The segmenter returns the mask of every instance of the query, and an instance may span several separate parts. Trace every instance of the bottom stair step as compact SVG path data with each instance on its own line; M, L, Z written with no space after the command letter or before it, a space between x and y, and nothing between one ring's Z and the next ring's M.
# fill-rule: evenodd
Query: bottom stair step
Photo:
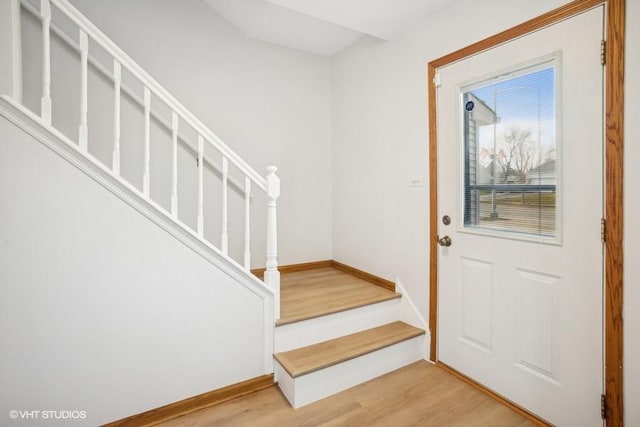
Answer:
M424 358L425 334L423 330L398 321L349 335L290 351L275 354L276 364L276 372L279 386L291 404L296 408L318 400Z
M388 324L316 344L285 352L275 354L275 358L286 371L294 378L303 375L349 360L424 334L423 330L399 321Z

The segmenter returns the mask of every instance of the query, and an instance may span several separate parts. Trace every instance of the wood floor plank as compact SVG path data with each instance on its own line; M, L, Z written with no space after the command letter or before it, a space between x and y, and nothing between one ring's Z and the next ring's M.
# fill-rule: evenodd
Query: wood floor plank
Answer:
M278 389L274 387L186 416L161 424L165 427L189 427L226 426L239 427L270 426L284 427L303 426L353 426L446 427L489 426L512 427L533 427L534 423L440 368L425 361L420 361L413 364L296 410L291 407Z
M400 321L391 323L320 343L289 351L275 354L274 356L285 370L294 378L303 375L346 361L424 334L424 330L412 326Z
M386 289L333 268L321 268L313 270L282 274L281 279L281 317L277 324L279 326L328 314L335 313L362 306L401 297L399 293Z

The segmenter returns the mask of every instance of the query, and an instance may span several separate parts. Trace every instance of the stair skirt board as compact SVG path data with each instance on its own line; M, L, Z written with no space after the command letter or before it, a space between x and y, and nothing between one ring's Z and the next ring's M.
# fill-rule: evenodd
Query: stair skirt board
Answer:
M340 337L393 322L400 318L401 301L400 297L389 300L364 306L358 308L275 327L275 353L283 352Z
M279 387L287 399L294 408L299 408L387 373L423 359L425 340L424 334L349 360L294 378L275 360L275 366L276 376Z

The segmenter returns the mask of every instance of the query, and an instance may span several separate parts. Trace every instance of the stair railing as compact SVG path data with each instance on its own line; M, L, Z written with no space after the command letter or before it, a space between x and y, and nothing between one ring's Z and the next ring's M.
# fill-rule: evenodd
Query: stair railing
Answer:
M52 4L78 27L81 74L80 85L80 114L78 128L78 151L92 160L88 152L89 141L88 104L88 65L91 60L89 53L89 41L96 42L113 60L112 76L114 88L114 119L111 175L117 180L126 184L141 197L208 246L221 253L230 261L236 263L228 254L228 186L233 185L237 188L243 186L229 177L229 162L244 175L244 244L242 268L251 274L250 226L251 222L250 209L252 186L265 192L267 199L266 246L266 269L263 282L274 294L274 319L280 319L280 278L277 259L277 203L280 193L280 180L275 166L267 166L265 178L257 172L230 148L212 131L199 120L103 33L66 0L40 0L40 11L26 1L22 0L23 7L33 13L37 13L42 23L42 88L40 116L43 125L52 129L51 66L51 35L52 29L64 39L72 40L52 23ZM121 175L120 167L121 159L120 141L121 133L121 92L132 93L122 83L122 72L123 67L142 84L144 92L142 103L144 108L144 155L142 191L130 185ZM171 109L171 198L169 211L155 203L150 196L150 120L159 118L151 111L151 95L155 96ZM193 230L178 219L178 149L180 123L185 123L197 132L198 185L197 228ZM204 213L203 158L205 143L223 155L220 169L222 178L221 223L220 248L204 239ZM20 0L9 0L3 7L11 16L13 31L20 28ZM20 72L13 72L10 95L17 102L22 103L22 84ZM13 69L19 66L20 36L11 37L13 48Z

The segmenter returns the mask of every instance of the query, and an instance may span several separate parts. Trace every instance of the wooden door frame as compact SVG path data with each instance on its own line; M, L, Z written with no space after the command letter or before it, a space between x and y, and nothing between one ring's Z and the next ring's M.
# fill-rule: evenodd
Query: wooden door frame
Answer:
M623 164L624 100L624 54L625 0L575 0L567 4L533 19L432 61L428 65L428 97L430 192L430 284L429 325L431 333L430 359L437 363L438 254L437 237L438 233L437 130L437 116L436 89L433 83L437 69L564 20L600 5L606 5L605 125L605 235L604 345L605 357L604 366L606 426L611 427L623 426L623 325L622 316L623 294Z

